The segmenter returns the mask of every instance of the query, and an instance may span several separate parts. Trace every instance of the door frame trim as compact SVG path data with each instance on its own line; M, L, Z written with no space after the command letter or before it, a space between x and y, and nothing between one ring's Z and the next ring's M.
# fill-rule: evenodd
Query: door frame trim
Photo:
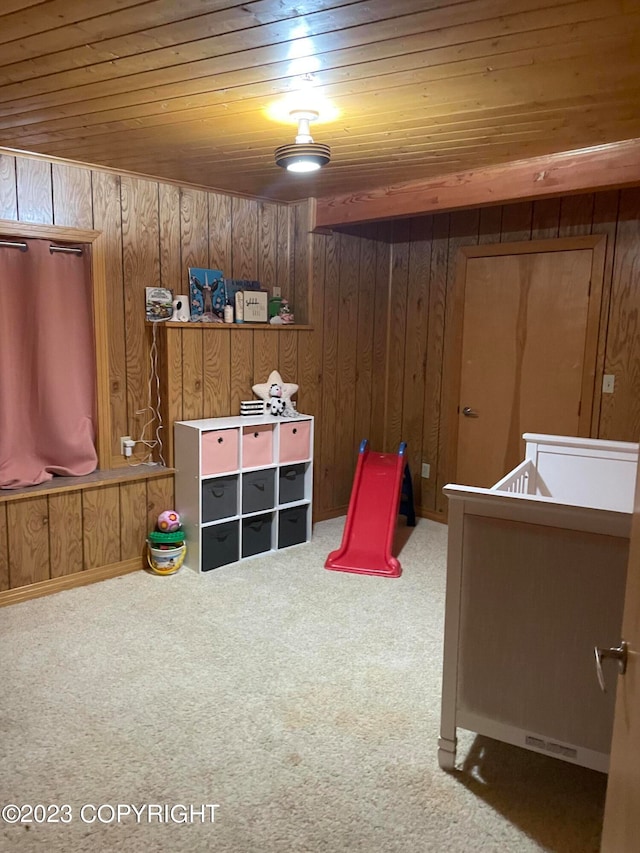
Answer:
M600 345L601 330L606 328L606 313L608 309L608 294L603 294L607 234L594 235L519 242L477 245L461 247L456 254L456 268L451 291L448 295L445 313L444 353L442 375L443 400L440 430L444 438L437 471L437 493L442 510L446 516L447 502L442 492L443 485L454 481L457 465L458 419L458 400L460 391L462 362L462 342L467 261L471 258L581 250L592 250L591 287L588 311L585 351L585 364L591 363L594 367L583 378L583 397L592 398L588 411L582 411L581 418L587 436L596 438L599 426L604 360L604 346Z

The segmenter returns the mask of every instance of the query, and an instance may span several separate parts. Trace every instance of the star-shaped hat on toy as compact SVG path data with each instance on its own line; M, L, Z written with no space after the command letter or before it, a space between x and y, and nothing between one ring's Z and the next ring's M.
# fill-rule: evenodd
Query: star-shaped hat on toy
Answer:
M282 378L278 371L274 370L269 376L265 384L257 384L252 387L253 392L261 399L265 401L269 401L271 396L271 389L273 385L279 385L282 392L280 396L284 403L291 403L291 397L298 391L299 385L292 383L287 383L283 382Z

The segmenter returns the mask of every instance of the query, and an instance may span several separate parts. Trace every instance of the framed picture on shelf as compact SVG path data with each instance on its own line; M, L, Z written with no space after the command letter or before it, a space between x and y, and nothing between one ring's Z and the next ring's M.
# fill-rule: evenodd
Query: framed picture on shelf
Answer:
M188 268L189 282L190 314L192 320L222 321L226 302L226 295L223 271L201 268Z
M267 291L242 291L244 323L268 323L268 295Z

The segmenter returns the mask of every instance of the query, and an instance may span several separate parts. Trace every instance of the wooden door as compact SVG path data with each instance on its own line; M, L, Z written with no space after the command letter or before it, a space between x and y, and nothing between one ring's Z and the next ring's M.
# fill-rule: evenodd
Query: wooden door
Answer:
M615 714L602 844L602 853L631 853L638 850L640 835L640 468L637 479L633 522L629 558L622 637L629 644L626 674L618 678ZM611 668L605 675L612 676Z
M458 403L457 462L455 482L475 486L490 487L524 458L523 432L535 432L574 436L590 434L595 371L600 294L592 286L593 248L510 252L507 245L501 253L467 258L465 267L460 384Z

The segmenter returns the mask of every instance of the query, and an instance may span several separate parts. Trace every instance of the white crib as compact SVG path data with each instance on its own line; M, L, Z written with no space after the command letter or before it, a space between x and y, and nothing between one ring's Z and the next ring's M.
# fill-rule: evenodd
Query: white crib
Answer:
M599 690L593 647L617 646L620 642L628 550L638 458L638 444L525 433L526 458L491 489L449 484L443 489L449 500L449 522L441 727L438 756L442 768L455 767L457 727L605 772L608 768L615 695L615 663L604 661L607 692Z

